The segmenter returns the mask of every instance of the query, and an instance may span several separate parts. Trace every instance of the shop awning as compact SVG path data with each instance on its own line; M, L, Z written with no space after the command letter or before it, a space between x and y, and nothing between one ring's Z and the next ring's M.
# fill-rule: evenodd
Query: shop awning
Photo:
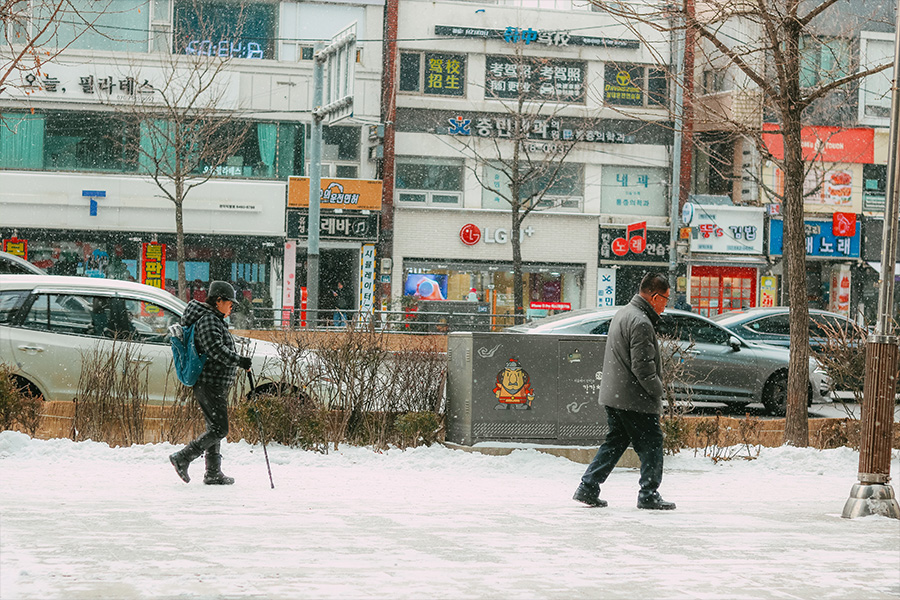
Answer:
M882 262L877 262L871 261L867 263L875 270L881 275L882 269ZM895 263L894 268L894 273L896 277L900 276L900 263Z

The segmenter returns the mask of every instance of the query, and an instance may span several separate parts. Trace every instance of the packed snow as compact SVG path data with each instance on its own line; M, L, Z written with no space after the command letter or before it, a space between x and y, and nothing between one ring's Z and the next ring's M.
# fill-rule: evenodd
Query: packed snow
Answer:
M0 599L258 598L486 598L867 599L900 597L900 521L878 516L849 520L839 516L858 472L858 454L847 448L823 451L785 447L763 450L756 461L735 460L717 464L688 450L667 459L661 494L679 505L674 513L637 510L637 470L618 468L600 491L609 508L588 508L570 500L585 465L525 448L504 456L490 456L437 447L382 452L344 446L326 455L269 445L275 489L270 489L262 447L241 442L223 445L223 470L238 480L234 486L203 486L202 459L192 464L190 485L179 480L166 457L177 448L165 443L113 449L102 443L31 439L17 432L0 432ZM891 473L900 473L900 461L895 450Z

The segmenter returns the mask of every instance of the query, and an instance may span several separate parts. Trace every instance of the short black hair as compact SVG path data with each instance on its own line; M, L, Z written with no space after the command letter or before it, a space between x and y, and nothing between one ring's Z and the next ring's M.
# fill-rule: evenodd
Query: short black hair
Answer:
M660 294L668 291L670 287L667 277L660 273L647 273L643 278L640 285L640 293Z

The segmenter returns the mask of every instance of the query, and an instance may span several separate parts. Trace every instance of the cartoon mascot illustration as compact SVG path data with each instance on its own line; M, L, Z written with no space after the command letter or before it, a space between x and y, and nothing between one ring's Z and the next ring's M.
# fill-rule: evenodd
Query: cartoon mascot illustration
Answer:
M526 410L530 409L535 396L530 383L529 375L521 366L515 358L510 358L503 370L498 373L496 380L496 385L493 391L497 398L499 403L494 409L499 410L505 410L513 406L517 409Z

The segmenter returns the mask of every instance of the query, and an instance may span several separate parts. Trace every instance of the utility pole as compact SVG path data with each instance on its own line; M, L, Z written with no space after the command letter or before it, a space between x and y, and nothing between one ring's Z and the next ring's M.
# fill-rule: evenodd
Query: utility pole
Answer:
M894 267L897 260L898 219L900 215L900 96L898 81L900 62L900 0L898 2L895 29L895 46L886 202L883 229L881 278L879 284L878 314L875 332L867 339L858 482L854 485L841 515L847 519L875 514L900 519L900 506L890 485L891 443L894 407L898 373L898 337L893 333Z
M682 82L678 81L675 86L675 93L674 110L675 114L672 159L672 169L670 181L670 206L669 210L670 224L669 273L669 282L671 290L677 290L677 246L679 225L681 186L681 162L684 96ZM680 34L685 21L679 17L673 28L673 70L676 76L684 71L684 39Z
M322 131L322 123L324 116L321 111L324 91L324 74L326 58L322 51L322 43L317 43L314 50L313 97L312 126L310 141L309 205L308 243L307 254L307 309L311 317L312 323L318 323L320 236L321 155Z

